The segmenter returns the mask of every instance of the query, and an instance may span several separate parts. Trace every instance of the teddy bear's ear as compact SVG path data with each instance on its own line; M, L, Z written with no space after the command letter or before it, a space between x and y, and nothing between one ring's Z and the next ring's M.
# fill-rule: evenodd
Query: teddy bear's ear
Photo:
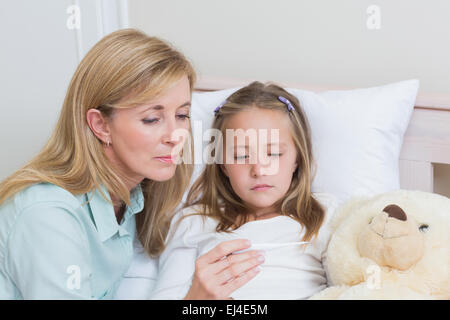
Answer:
M345 202L338 206L334 213L330 223L330 227L333 233L335 231L340 224L348 215L364 205L365 204L370 201L370 197L353 197Z

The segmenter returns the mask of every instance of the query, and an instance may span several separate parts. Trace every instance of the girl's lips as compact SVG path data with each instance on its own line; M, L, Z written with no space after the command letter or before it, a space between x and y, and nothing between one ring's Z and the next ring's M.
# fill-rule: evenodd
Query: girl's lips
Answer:
M273 187L272 186L266 185L258 185L254 187L250 190L257 191L264 191L269 189Z

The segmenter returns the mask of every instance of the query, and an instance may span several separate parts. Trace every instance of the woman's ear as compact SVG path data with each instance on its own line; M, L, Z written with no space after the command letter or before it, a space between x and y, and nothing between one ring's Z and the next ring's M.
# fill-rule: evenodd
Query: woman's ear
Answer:
M89 109L86 114L86 119L89 126L91 130L97 138L105 144L111 143L111 135L109 126L108 122L98 109Z
M221 168L223 173L228 177L228 172L227 174L226 167L222 164L220 164L220 168Z
M293 173L297 170L298 166L298 162L295 162L294 169L293 167L292 173Z

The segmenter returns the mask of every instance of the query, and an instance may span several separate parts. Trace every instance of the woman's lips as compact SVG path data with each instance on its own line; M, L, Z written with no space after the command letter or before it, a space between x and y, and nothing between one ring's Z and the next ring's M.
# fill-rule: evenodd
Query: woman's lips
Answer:
M252 186L251 190L256 191L264 191L268 190L273 187L272 186L266 185L257 185L253 187Z
M172 164L174 162L174 158L170 156L165 156L161 157L156 157L156 159L162 162Z

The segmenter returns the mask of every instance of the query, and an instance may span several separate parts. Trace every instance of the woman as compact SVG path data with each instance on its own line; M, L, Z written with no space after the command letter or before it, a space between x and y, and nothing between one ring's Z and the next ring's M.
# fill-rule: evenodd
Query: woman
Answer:
M187 148L187 136L192 134L189 120L191 95L195 79L195 72L184 56L163 41L132 29L116 31L102 39L89 51L78 67L70 83L59 119L49 140L40 153L22 168L3 181L0 187L0 299L66 299L79 298L96 299L113 297L122 276L130 265L133 239L136 235L149 255L156 257L163 251L171 219L191 179L193 147ZM254 252L232 255L224 266L222 260L233 252L249 247L245 239L221 244L199 259L197 272L187 299L223 297L252 279L249 272L226 285L214 282L220 272L236 273L250 270L257 265Z

